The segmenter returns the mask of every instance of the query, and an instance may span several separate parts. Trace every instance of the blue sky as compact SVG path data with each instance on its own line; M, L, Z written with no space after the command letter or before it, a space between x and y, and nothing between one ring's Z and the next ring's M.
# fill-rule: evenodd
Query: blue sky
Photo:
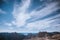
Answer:
M60 26L60 6L58 5L60 5L59 1L60 2L59 0L0 0L0 32L15 32L28 33L36 33L40 31L46 31L50 32L59 31L60 33L60 28L59 30Z

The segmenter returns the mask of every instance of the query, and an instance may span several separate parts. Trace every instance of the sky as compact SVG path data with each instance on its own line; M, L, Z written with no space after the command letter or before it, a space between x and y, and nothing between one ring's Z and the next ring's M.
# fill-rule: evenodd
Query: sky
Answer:
M44 32L42 31L52 32L56 32L54 31L60 32L60 0L0 0L0 32L12 32L25 33L36 33L41 31Z

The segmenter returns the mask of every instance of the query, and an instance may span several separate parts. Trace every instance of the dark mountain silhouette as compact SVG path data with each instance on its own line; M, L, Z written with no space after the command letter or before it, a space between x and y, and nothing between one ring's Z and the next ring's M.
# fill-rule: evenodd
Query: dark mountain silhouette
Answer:
M43 39L47 39L46 38L50 39L54 39L58 40L56 39L60 40L60 32L45 32L33 33L29 33L26 35L23 34L25 33L19 33L13 32L15 33L0 33L0 40L29 40L27 39L32 40L32 39L36 40L34 39L38 40L41 39L39 40Z

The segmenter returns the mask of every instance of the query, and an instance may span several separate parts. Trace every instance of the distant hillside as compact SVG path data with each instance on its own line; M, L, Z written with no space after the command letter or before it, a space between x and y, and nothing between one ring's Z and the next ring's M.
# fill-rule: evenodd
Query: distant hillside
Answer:
M0 40L60 40L60 32L45 32L33 33L29 33L26 35L23 33L18 33L14 32L16 33L0 33Z
M0 40L23 40L24 38L26 36L20 33L0 33Z

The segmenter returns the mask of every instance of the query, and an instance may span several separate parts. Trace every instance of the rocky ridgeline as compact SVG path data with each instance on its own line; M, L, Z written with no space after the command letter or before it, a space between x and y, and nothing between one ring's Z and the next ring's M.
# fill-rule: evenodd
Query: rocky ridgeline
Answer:
M18 33L14 32L16 33L0 33L0 40L60 40L60 32L52 32L48 33L50 32L45 32L33 33L28 33L26 36L24 32L24 34L22 33Z
M60 40L60 33L58 32L49 33L45 32L39 32L39 33L35 35L37 36L32 36L29 38L23 39L26 40Z

